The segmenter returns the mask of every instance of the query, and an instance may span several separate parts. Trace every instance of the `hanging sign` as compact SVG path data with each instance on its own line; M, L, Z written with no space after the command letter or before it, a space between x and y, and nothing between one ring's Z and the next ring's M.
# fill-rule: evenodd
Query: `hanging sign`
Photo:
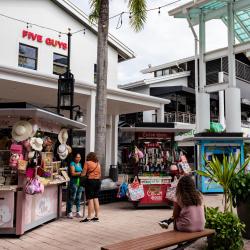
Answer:
M60 49L67 50L68 46L67 43L54 39L47 37L42 36L42 35L31 32L27 30L23 30L22 33L22 38L26 38L26 39L40 43L45 43L46 45L55 47Z

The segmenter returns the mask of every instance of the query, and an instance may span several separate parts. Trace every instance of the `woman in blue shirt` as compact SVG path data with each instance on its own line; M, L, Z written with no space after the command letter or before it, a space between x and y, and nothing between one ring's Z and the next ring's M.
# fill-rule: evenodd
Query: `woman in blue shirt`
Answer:
M69 194L67 204L67 210L68 212L67 217L72 219L73 217L72 209L74 202L76 205L76 217L82 217L82 215L80 212L80 205L83 188L84 187L80 186L80 177L82 170L82 166L80 162L81 158L80 154L76 154L73 161L70 163L70 167L69 171L70 175L69 190Z

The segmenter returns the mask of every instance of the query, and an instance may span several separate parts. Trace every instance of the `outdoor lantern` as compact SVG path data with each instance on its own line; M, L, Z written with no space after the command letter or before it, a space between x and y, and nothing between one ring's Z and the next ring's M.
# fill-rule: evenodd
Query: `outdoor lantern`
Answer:
M81 123L83 123L83 118L84 120L83 113L83 112L79 110L77 111L76 112L75 120Z
M57 104L59 112L61 110L59 109L66 110L71 110L73 109L74 101L74 78L73 74L67 71L67 72L61 75L59 75L58 84L58 102Z

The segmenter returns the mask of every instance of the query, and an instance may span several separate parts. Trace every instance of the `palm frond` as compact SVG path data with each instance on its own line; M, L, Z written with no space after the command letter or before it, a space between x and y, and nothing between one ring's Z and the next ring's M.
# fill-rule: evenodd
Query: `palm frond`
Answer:
M144 25L144 24L146 21L147 15L146 4L146 0L129 0L128 7L131 14L130 15L130 24L133 29L137 32L143 29Z
M97 22L98 18L99 18L100 6L101 1L99 0L89 0L91 12L89 16L89 19L91 23L96 22Z

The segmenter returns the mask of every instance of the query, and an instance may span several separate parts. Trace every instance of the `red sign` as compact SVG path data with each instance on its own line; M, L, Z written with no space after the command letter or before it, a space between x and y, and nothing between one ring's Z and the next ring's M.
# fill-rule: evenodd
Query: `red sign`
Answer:
M35 41L40 43L44 43L48 45L48 46L52 46L60 49L67 50L68 46L67 43L47 37L43 37L42 35L38 34L25 30L22 31L22 36L23 38L27 38L29 40Z
M138 138L150 138L154 139L155 137L155 139L160 138L166 139L167 138L171 138L172 136L172 134L171 133L161 132L137 132L136 134Z

